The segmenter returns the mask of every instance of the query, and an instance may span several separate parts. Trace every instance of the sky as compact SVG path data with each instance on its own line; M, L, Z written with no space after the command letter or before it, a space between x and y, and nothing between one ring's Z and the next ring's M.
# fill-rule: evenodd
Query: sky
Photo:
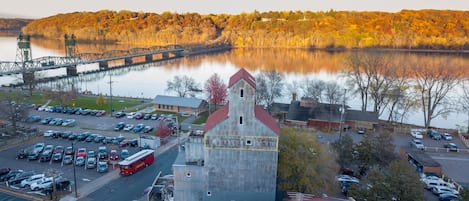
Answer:
M0 8L0 17L6 17L39 18L55 15L61 13L84 11L112 10L117 11L122 10L139 11L159 13L166 11L179 13L196 12L202 14L238 14L244 12L251 12L255 10L260 12L269 11L284 11L288 10L313 11L326 11L331 9L339 11L376 11L397 12L403 9L419 10L424 9L463 10L469 10L469 0L364 0L0 0L2 6Z

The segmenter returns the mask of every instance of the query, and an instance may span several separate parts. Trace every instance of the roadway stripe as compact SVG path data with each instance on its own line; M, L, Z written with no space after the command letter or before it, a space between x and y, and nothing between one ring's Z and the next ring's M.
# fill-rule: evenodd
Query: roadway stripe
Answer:
M430 156L434 159L439 160L448 160L463 161L469 161L469 159L465 158L462 158L448 157L432 156Z

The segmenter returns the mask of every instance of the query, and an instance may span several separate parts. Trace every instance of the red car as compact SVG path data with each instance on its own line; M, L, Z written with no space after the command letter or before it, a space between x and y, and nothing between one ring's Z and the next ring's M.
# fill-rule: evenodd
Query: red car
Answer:
M101 117L106 115L106 112L104 110L100 110L102 111L97 112L95 116L97 117Z
M119 155L116 150L111 150L110 152L109 159L112 160L118 160L119 159Z
M77 152L77 157L86 157L87 153L87 152L86 148L79 148Z
M74 155L74 149L70 146L68 147L66 147L65 151L65 155Z

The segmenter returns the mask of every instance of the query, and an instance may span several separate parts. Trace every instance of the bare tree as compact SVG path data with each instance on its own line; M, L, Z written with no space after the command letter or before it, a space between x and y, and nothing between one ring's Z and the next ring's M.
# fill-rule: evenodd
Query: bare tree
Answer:
M200 92L202 91L194 79L184 75L183 77L176 76L171 80L167 81L167 86L166 91L175 92L176 92L179 97L195 97L196 93Z
M265 71L260 73L256 78L256 103L264 105L270 113L270 109L276 98L282 97L282 93L284 86L284 79L283 75L274 70L270 71Z
M355 93L359 93L361 100L361 110L366 112L368 102L369 88L371 81L371 77L368 70L363 66L362 62L364 54L357 53L353 53L346 59L346 64L348 68L346 72L346 76L348 77L348 82L352 88L351 90Z
M328 120L329 124L329 130L331 130L331 124L333 112L335 107L333 106L335 105L342 101L344 97L344 93L345 93L344 89L337 84L337 82L331 81L332 82L328 82L325 84L324 97L325 101L329 104L329 116Z
M467 113L469 118L469 87L465 85L469 80L466 80L462 85L462 93L459 100L459 104L462 110L463 111ZM469 134L469 121L468 119L467 131Z
M325 87L326 83L324 81L320 80L314 80L306 78L302 81L302 83L301 88L303 92L305 97L313 98L317 100L319 102L321 102L322 97L324 90L325 92L326 85Z
M415 77L414 89L419 93L420 100L424 117L425 128L427 128L431 125L431 121L435 118L441 115L446 115L454 109L450 104L449 92L459 83L461 82L464 71L458 66L454 65L448 60L443 61L439 60L433 60L431 61L420 61L413 64L413 74Z
M0 119L4 119L10 122L11 124L12 131L13 135L16 135L18 130L18 125L20 121L25 120L29 112L28 106L29 104L26 100L22 99L20 94L12 92L4 96L3 100L0 101Z

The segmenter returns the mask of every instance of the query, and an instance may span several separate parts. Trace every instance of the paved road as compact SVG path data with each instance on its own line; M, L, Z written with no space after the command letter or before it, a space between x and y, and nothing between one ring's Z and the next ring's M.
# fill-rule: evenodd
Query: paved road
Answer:
M29 199L27 199L17 196L10 194L0 191L0 201L29 201Z
M156 157L155 163L148 167L143 169L135 174L128 176L121 176L117 179L107 184L103 187L90 194L84 198L79 200L88 201L106 201L125 200L129 201L134 200L143 200L143 192L148 186L149 187L160 170L163 175L170 174L172 173L171 168L177 156L178 150L176 146Z

